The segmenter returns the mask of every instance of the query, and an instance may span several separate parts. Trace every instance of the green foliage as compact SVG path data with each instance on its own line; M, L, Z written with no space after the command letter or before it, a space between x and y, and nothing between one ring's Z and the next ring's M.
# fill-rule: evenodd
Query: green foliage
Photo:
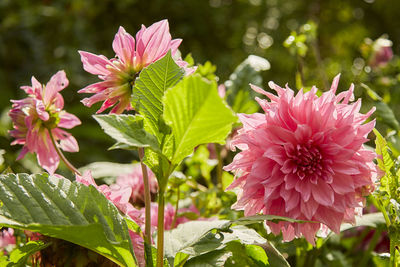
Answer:
M136 80L133 89L133 96L132 105L145 119L146 129L152 134L158 137L163 133L162 124L163 105L162 100L166 90L171 87L177 84L183 76L184 72L173 60L169 51L163 58L143 69Z
M0 176L0 225L10 227L38 232L42 234L71 242L92 250L123 266L136 266L126 223L116 208L99 192L92 186L88 187L78 183L45 175L9 174Z
M162 154L151 151L146 148L145 155L145 162L152 170L155 174L161 187L164 187L166 183L165 178L169 176L172 171L171 165L164 155L168 155L172 154L169 140L171 139L170 133L170 129L165 123L162 116L163 112L163 97L167 89L177 84L183 76L184 72L173 60L169 51L163 58L143 69L136 80L133 89L133 94L132 105L144 118L144 127L148 132L157 137L159 147Z
M52 244L50 242L46 243L42 241L30 241L21 247L14 249L11 253L8 260L4 259L4 261L3 262L0 258L0 265L4 267L25 267L28 259L29 257L30 256L41 250L46 248L47 247Z
M148 147L157 152L161 151L160 150L156 137L144 130L143 116L135 115L119 115L112 114L108 115L95 115L93 116L100 125L105 132L106 133L118 142L110 148L112 149L136 149L139 147Z
M261 86L263 80L260 72L270 69L270 63L265 59L255 55L251 55L241 63L230 76L228 81L225 82L227 98L228 103L236 113L253 113L257 111L259 107L254 99L257 94L249 87L249 83L259 86Z
M340 232L345 231L349 229L355 228L357 227L366 226L374 228L378 228L384 226L385 224L385 220L381 212L377 212L379 213L371 213L365 214L361 217L356 217L356 223L354 224L345 223L341 225Z
M173 140L173 153L169 157L172 164L177 165L187 156L192 153L194 148L200 144L209 143L218 143L223 144L227 136L231 130L231 126L237 119L232 112L218 95L217 86L215 82L209 82L198 76L188 76L165 94L164 105L165 105L164 118L167 123L172 128Z
M286 260L275 248L275 247L262 237L253 229L240 225L228 227L236 221L219 220L221 221L214 220L210 221L194 221L185 223L180 225L176 228L165 233L165 241L168 245L165 249L165 254L169 261L181 264L188 259L188 264L204 262L206 265L208 258L212 258L215 251L231 252L234 257L230 260L234 262L243 257L243 266L247 265L252 266L268 266L268 262L273 266L289 266ZM221 252L216 259L225 254ZM189 258L184 256L189 254ZM237 246L241 247L238 250ZM238 252L240 256L237 256Z

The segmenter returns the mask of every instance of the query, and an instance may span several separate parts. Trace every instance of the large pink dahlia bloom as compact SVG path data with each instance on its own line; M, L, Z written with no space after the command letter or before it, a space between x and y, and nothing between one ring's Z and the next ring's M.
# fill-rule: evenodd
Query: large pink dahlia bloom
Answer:
M27 152L36 153L39 164L52 175L55 171L59 163L59 157L49 135L50 130L56 143L62 150L70 152L77 152L79 149L76 139L69 133L59 128L70 129L80 124L80 120L75 116L63 110L64 105L64 101L62 96L59 92L68 86L69 82L64 71L60 71L53 75L45 87L41 84L32 76L32 86L24 86L20 87L28 94L28 97L21 100L10 100L13 104L9 114L13 122L14 130L10 130L10 135L15 138L11 145L19 144L24 146L18 158L19 159L23 158Z
M98 102L105 101L97 112L100 113L106 109L113 106L111 113L121 113L125 110L132 110L130 102L132 91L131 87L138 73L145 67L163 57L170 49L173 56L176 52L178 47L182 41L181 39L172 39L169 30L169 25L167 20L163 20L153 24L147 28L143 25L136 35L136 40L121 26L115 37L112 46L116 55L113 59L108 59L102 55L97 55L83 51L79 51L84 69L91 74L97 75L102 81L88 86L80 90L79 93L94 93L94 95L88 98L82 100L83 104L89 107ZM180 59L175 62L183 67L188 64Z
M266 222L273 233L278 234L282 231L284 240L289 241L296 237L304 236L313 245L315 236L322 223L338 234L342 222L354 223L356 214L362 208L365 196L369 194L373 188L376 177L376 170L373 161L375 153L365 148L363 144L368 140L367 136L375 125L375 120L362 124L373 113L373 108L366 114L360 114L361 100L351 103L354 99L352 84L349 90L335 95L339 80L339 74L334 80L330 90L318 97L316 87L305 93L301 89L296 96L290 88L281 88L270 81L269 86L278 93L278 97L255 86L251 87L256 91L267 96L271 100L256 99L266 114L238 114L243 126L232 141L231 145L241 150L230 165L226 166L225 170L235 171L238 178L230 185L230 189L238 187L238 199L233 208L244 209L246 215L253 215L259 213L283 216L301 220L314 221L319 223L291 223L283 221L278 223Z

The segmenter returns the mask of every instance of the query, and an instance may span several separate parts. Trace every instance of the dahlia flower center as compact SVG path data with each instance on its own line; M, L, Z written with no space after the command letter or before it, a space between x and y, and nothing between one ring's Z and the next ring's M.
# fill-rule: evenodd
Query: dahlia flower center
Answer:
M304 177L309 176L312 182L316 182L316 179L321 176L322 172L323 158L321 154L319 149L315 146L311 144L298 144L295 149L292 158L296 166L292 171L297 174L300 179L304 179Z
M58 113L51 113L49 112L50 117L49 118L47 121L43 121L43 125L48 129L53 129L57 127L59 122L60 122L60 118Z

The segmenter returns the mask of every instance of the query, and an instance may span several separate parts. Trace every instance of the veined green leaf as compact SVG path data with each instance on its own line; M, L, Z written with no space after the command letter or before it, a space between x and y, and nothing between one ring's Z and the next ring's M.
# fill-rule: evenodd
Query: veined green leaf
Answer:
M127 225L117 208L92 186L88 187L82 184L55 177L49 177L45 174L30 175L26 174L0 175L0 200L2 204L0 208L0 226L4 226L28 230L71 242L94 251L123 266L136 266L130 238Z
M187 156L192 153L194 148L199 145L205 143L218 143L223 144L227 136L231 130L232 125L237 119L232 112L218 95L217 86L216 82L209 82L196 75L192 75L184 78L181 82L166 92L164 102L164 118L166 123L170 125L174 139L173 153L170 159L172 163L177 165Z
M144 116L146 125L149 129L149 132L158 137L160 132L159 126L163 111L162 99L166 90L179 82L185 73L174 61L171 56L171 52L168 52L163 58L151 64L140 72L139 76L136 80L133 90L133 96L132 105L140 114Z
M111 148L131 149L135 149L138 147L148 147L156 151L160 151L156 137L144 130L143 117L136 115L121 115L112 114L108 115L95 115L93 116L107 134L116 140L118 142Z

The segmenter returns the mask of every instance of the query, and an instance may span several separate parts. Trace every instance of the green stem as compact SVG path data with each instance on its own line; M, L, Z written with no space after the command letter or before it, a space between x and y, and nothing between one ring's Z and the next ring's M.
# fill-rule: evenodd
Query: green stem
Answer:
M381 237L382 230L380 229L376 229L374 234L371 240L367 250L365 254L363 256L359 265L360 266L367 266L367 264L370 259L371 252L374 250L378 242L380 235Z
M63 161L68 168L69 169L75 174L81 175L81 174L66 158L58 146L51 131L51 129L47 129L51 140L54 147L61 160Z
M173 221L171 225L171 229L173 229L175 227L178 215L179 202L180 198L180 186L178 186L177 191L177 199L175 207L175 211Z
M218 162L217 169L217 186L218 188L222 188L223 187L222 182L222 172L223 164L221 154L221 149L219 144L214 144L216 153L217 155Z
M397 267L396 250L395 243L392 239L390 235L389 234L390 240L390 266L393 267Z
M163 249L164 247L164 204L165 206L164 194L165 188L160 187L159 189L158 202L158 214L157 235L157 267L163 267L163 263L164 253Z
M151 196L150 192L149 179L146 165L143 163L144 153L144 148L139 148L138 151L142 171L144 188L144 192L145 212L145 234L144 238L145 242L151 245ZM151 254L147 256L151 258Z

